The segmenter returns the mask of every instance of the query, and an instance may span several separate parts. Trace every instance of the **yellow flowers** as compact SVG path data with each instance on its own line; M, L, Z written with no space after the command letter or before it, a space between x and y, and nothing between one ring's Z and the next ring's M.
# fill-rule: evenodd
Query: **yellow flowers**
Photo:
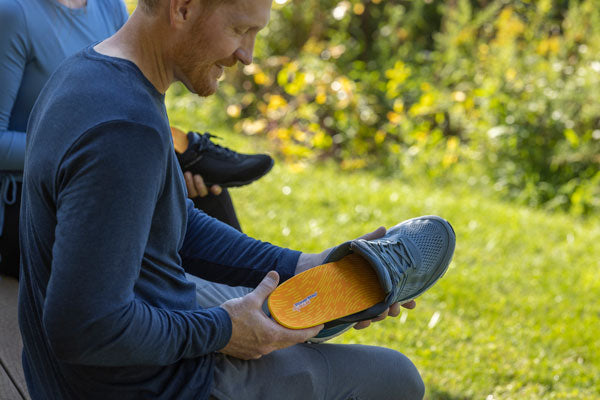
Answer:
M320 105L325 104L325 103L327 99L327 96L323 91L319 92L315 98L315 102Z
M391 111L386 114L388 120L391 124L395 125L399 124L402 118L402 115L398 113Z
M414 104L410 109L410 114L414 116L422 115L430 112L436 100L436 95L432 92L428 92L422 94L418 103Z
M543 56L548 55L557 55L560 49L560 38L555 35L540 41L536 49L537 53Z
M268 106L267 107L267 111L275 111L281 108L286 106L287 104L286 100L281 96L279 95L271 95L269 98Z
M257 85L269 85L273 82L272 81L266 74L265 75L262 71L254 75L254 80Z
M340 165L343 170L354 170L358 169L363 168L367 165L367 163L365 159L359 159L353 158L355 159L348 159L342 160L341 165Z
M448 167L454 163L458 162L458 153L460 141L457 137L449 137L446 143L446 151L443 157L442 162L443 167Z
M500 45L504 45L520 35L525 31L525 25L517 15L515 15L511 7L506 7L501 12L496 22L497 32L495 42Z
M385 87L387 88L386 95L389 99L392 99L398 97L400 93L399 88L407 79L411 74L411 69L401 61L397 61L392 69L385 70L385 77L389 79Z

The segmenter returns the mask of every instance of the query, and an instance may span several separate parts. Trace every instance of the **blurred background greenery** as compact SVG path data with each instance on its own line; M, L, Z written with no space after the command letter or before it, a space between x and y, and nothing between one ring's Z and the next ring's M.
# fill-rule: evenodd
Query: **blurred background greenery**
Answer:
M273 172L255 184L232 191L246 233L285 246L314 252L357 236L382 224L388 226L419 214L439 214L450 220L457 230L457 252L448 274L419 301L418 309L364 331L348 333L336 341L385 345L406 353L422 371L430 399L600 399L600 274L600 2L596 0L493 1L489 0L275 0L270 24L258 37L254 64L228 71L217 95L205 100L189 94L181 85L172 86L166 97L171 122L183 128L216 132L226 138L225 145L248 151L270 151L278 160Z
M442 0L414 1L372 0L276 0L271 22L258 38L254 65L229 72L217 97L207 105L211 126L219 122L247 135L266 136L285 159L300 165L333 158L344 169L373 169L385 174L408 175L425 171L431 179L468 179L472 185L492 183L493 191L525 204L586 214L600 208L600 90L600 3L596 0L573 1L555 0L524 1Z

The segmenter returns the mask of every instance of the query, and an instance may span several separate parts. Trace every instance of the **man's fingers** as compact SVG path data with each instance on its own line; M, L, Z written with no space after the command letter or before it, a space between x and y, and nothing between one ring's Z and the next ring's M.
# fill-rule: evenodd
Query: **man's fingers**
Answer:
M218 185L212 185L210 188L211 193L216 196L220 195L222 192L222 187Z
M321 325L320 325L302 330L302 337L300 342L304 342L309 339L315 336L325 327L322 323Z
M400 314L400 307L399 303L394 303L384 312L376 317L372 319L359 322L353 327L356 329L362 329L367 328L370 324L374 322L378 322L385 319L387 316L396 317ZM405 304L409 305L415 301ZM414 304L413 307L414 309Z
M198 192L197 192L193 181L193 177L190 171L186 172L184 172L184 178L186 183L186 187L188 192L188 197L190 198L194 198L198 196Z
M355 329L359 330L364 329L370 326L371 322L370 320L366 320L364 321L358 322L358 323L354 325L354 329Z
M184 177L186 185L188 192L188 197L192 199L199 196L204 197L208 195L209 193L208 189L205 184L201 175L194 175L189 171L184 172ZM222 188L217 185L213 185L210 189L214 195L218 195L222 192Z
M359 239L369 240L373 240L384 236L386 232L386 228L382 226L381 226L374 231L363 235L358 238Z
M270 271L263 279L259 285L251 293L257 300L261 305L269 295L277 286L279 282L279 274L275 271Z
M301 343L315 336L323 329L324 325L322 323L321 325L309 328L303 329L295 330L284 328L286 332L287 339L291 342L296 343Z
M399 316L401 310L400 307L401 306L397 303L393 303L388 310L388 315L392 317L396 317Z
M194 185L199 196L204 197L208 194L208 190L205 185L205 184L201 175L197 174L193 176L194 184Z
M409 309L414 309L416 306L416 301L414 300L410 300L412 301L402 304L402 307Z

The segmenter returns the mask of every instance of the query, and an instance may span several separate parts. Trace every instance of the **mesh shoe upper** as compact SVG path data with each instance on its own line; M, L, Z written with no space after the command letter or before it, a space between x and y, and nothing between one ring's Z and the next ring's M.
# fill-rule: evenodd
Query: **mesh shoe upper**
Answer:
M360 239L345 243L333 249L324 262L336 261L353 252L360 254L373 268L386 295L385 301L366 310L341 319L336 322L354 322L374 318L392 304L396 302L406 302L417 297L434 284L444 273L447 269L453 254L455 246L455 233L448 222L438 216L424 216L405 221L388 230L384 237L370 241Z
M406 281L404 286L396 295L395 301L405 301L417 297L433 285L447 270L454 252L456 239L454 230L449 223L441 218L433 216L426 216L406 221L390 229L386 236L402 237L411 242L418 250L421 261L413 271L406 274Z
M389 229L384 237L370 241L360 239L343 243L332 250L326 259L325 263L339 260L349 254L355 252L363 256L373 268L386 295L384 302L375 305L367 310L328 322L318 335L308 341L315 343L324 342L343 333L357 322L374 318L383 312L392 304L396 302L405 303L417 297L431 287L447 270L455 248L455 233L450 224L442 218L435 216L424 216L405 221Z

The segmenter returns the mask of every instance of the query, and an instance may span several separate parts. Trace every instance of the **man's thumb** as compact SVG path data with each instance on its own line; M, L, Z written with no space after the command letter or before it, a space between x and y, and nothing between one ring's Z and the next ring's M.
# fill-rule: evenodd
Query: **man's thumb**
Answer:
M263 279L258 286L254 289L253 293L257 296L262 303L277 286L279 282L279 274L275 271L270 271Z

